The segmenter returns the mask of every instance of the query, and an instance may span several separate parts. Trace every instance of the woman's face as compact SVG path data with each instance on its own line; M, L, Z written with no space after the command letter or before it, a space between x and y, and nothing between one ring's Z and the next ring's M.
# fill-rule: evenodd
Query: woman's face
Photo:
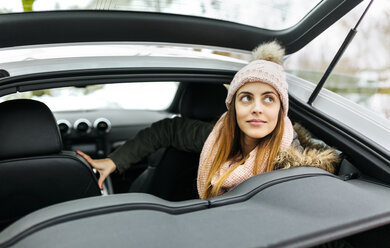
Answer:
M273 131L278 121L278 115L281 105L278 93L273 87L265 83L259 82L254 82L252 83L246 83L237 91L235 99L235 104L237 124L244 135L244 141L246 145L250 145L257 144L258 139L265 137Z

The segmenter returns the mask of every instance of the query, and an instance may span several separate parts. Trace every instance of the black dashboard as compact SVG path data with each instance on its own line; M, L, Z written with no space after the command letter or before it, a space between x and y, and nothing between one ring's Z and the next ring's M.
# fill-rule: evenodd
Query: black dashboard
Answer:
M125 142L126 140L135 136L137 132L151 125L152 123L162 119L172 117L172 114L163 111L143 110L133 110L109 109L107 110L64 111L54 113L62 138L64 149L73 151L80 150L95 158L101 158L105 157L112 151Z

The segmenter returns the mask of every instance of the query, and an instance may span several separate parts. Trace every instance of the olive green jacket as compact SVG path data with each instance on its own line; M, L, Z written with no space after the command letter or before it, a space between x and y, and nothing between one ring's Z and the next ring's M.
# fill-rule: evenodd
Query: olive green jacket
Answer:
M112 153L108 157L112 159L120 172L123 172L133 164L139 162L150 154L161 148L170 146L183 151L200 153L204 144L214 125L213 123L206 122L179 117L176 117L171 119L164 119L154 123L148 128L142 130L132 139L127 140L127 142Z

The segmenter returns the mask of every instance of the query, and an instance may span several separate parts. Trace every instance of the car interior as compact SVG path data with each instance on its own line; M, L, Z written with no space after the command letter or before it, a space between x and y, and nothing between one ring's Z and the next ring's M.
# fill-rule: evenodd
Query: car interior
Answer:
M102 194L97 184L98 173L94 173L88 163L74 152L78 149L82 149L94 158L105 157L127 139L135 136L138 131L149 126L153 122L163 118L177 116L211 122L215 122L226 109L224 102L227 92L226 86L219 84L192 83L182 83L173 102L165 114L158 111L146 111L142 113L135 111L131 118L140 118L139 115L149 115L141 125L113 126L108 118L98 118L102 112L94 113L86 118L80 113L54 113L42 102L26 99L6 101L0 104L0 115L5 118L0 127L0 133L3 140L0 155L0 175L2 191L2 198L7 199L1 207L0 227L3 228L26 214L47 206L58 203ZM132 167L125 175L114 174L105 184L107 194L130 192L138 192L152 194L166 200L173 201L180 201L197 198L196 183L197 168L200 154L180 151L172 147L165 147L160 149ZM68 121L69 115L77 115L73 130ZM99 122L93 126L90 124L94 118Z
M216 83L190 82L181 82L170 106L164 111L128 111L114 114L108 110L101 110L86 112L53 112L44 104L34 100L13 100L0 103L0 115L6 117L0 126L0 133L4 140L0 153L0 186L8 190L2 191L2 197L6 203L1 206L1 225L2 229L31 212L57 203L66 205L54 205L52 212L46 208L44 216L39 212L23 224L23 228L17 226L11 230L19 234L33 226L49 223L50 218L60 218L67 221L84 211L88 216L101 213L102 209L109 212L137 209L152 209L173 214L185 213L243 202L256 198L256 194L272 185L300 178L312 178L310 184L315 184L317 177L332 177L336 180L333 184L358 177L373 180L368 173L363 174L364 166L358 168L353 151L344 151L342 143L338 142L337 135L327 136L321 122L316 122L307 110L300 109L300 102L293 98L290 99L290 117L292 121L300 123L312 133L317 142L336 147L343 159L335 175L313 168L298 168L271 173L247 181L225 196L205 201L198 199L196 184L197 169L200 154L180 151L172 147L164 147L151 154L122 174L115 172L106 181L102 192L97 185L98 174L74 151L80 148L95 158L105 157L128 139L134 137L138 131L148 127L154 122L162 119L177 116L211 122L215 122L226 109L224 102L227 92L225 85ZM127 125L117 125L115 117L126 121ZM93 197L103 195L106 201L100 202ZM90 204L97 204L95 209L87 209ZM81 199L76 205L69 200ZM75 122L73 126L66 123ZM130 192L135 194L119 194ZM82 198L88 200L83 203ZM18 239L11 238L12 242Z
M227 93L227 88L222 84L183 82L179 87L171 105L166 111L139 111L131 112L132 116L127 117L110 115L109 111L88 113L78 112L63 113L59 112L53 114L48 107L38 101L28 100L17 100L1 103L1 115L6 117L0 129L4 142L7 146L2 147L0 154L0 166L3 188L10 189L2 192L7 194L18 195L15 199L7 200L7 204L2 205L2 223L3 227L24 215L38 209L52 204L90 196L96 196L101 194L97 184L97 173L93 173L89 165L80 157L75 154L75 150L81 149L95 158L105 157L127 139L134 137L138 131L151 125L151 123L167 117L178 116L210 122L215 122L226 109L224 101ZM106 182L105 186L107 194L124 193L129 192L148 193L169 201L180 201L198 198L196 187L197 168L200 154L180 151L172 147L163 147L136 164L132 165L129 170L122 174L114 173ZM146 115L142 124L131 122L125 126L116 126L111 118L138 119ZM70 123L69 118L75 123L73 128L65 123ZM350 168L344 174L355 172ZM8 178L12 179L12 183L8 183ZM82 114L90 114L85 118ZM26 129L24 123L29 123ZM30 137L24 140L20 137ZM20 172L24 176L17 176ZM96 122L92 127L91 122ZM78 119L72 118L76 115Z

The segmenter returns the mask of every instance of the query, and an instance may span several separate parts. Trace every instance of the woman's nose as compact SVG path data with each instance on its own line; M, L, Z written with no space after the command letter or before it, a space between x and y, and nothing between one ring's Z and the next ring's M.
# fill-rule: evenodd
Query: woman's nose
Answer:
M262 113L263 109L263 107L260 101L254 101L253 104L252 113Z

